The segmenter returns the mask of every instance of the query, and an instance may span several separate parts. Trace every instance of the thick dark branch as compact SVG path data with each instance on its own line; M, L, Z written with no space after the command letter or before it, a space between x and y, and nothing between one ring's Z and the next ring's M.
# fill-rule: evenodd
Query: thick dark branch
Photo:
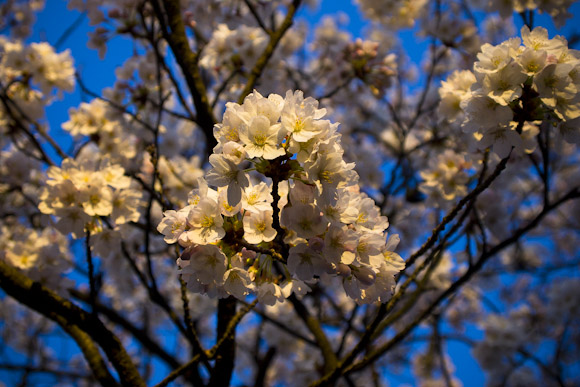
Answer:
M129 333L147 349L151 353L158 356L161 359L170 367L174 369L178 368L180 364L177 360L148 335L144 330L138 327L121 315L115 310L98 302L94 304L98 313L103 315L111 322L121 327ZM86 302L90 302L90 296L73 289L69 290L69 291L73 298Z
M217 144L213 134L213 127L216 122L207 96L206 87L203 81L198 64L198 56L190 48L185 29L179 0L163 0L163 10L158 0L151 0L152 4L161 27L163 35L174 54L176 60L181 69L193 99L196 110L196 114L197 122L206 136L208 155Z
M230 334L225 335L229 324L236 314L236 299L230 295L230 297L218 300L217 323L217 338L221 340L220 348L216 353L216 362L208 385L217 387L222 386L228 386L233 372L236 348L235 335L235 328Z
M118 338L103 325L101 321L77 306L70 301L60 296L29 278L5 262L0 261L0 287L9 295L21 303L57 322L62 326L64 323L77 326L81 330L91 336L94 341L101 347L117 371L123 385L134 386L145 386L145 383L139 374L135 365Z
M119 384L110 373L106 364L102 357L100 352L97 346L90 336L74 324L70 324L67 320L61 317L55 316L53 319L73 338L81 350L95 377L103 387L116 386Z

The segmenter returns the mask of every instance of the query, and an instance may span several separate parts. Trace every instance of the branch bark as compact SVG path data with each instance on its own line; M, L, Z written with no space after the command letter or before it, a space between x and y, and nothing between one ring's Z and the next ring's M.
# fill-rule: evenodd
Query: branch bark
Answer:
M15 268L0 260L0 287L9 295L21 303L49 318L59 324L68 332L69 326L74 326L73 331L85 340L87 337L78 332L83 332L92 338L103 350L117 371L122 385L131 386L145 386L145 382L139 374L135 365L120 341L112 332L107 329L99 319L75 305L70 301L58 295L37 282L33 281ZM87 360L91 366L98 365L98 359L92 358ZM102 377L107 378L103 373Z

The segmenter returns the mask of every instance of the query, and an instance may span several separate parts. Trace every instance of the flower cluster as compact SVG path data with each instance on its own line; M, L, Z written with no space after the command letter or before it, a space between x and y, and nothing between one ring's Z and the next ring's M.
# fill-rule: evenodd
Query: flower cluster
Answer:
M227 103L222 123L215 126L214 133L218 143L210 160L212 167L189 197L189 205L177 211L166 211L158 229L164 236L167 243L178 243L185 248L178 262L189 288L197 292L223 297L230 295L241 298L252 292L263 303L270 305L283 300L293 292L300 295L309 290L308 286L324 276L340 276L347 294L360 303L389 300L394 283L394 276L405 265L400 256L393 252L399 237L393 234L386 243L385 233L388 223L372 200L359 190L354 164L344 162L340 135L336 131L338 125L323 119L327 110L318 108L318 101L304 97L301 91L288 91L284 97L275 94L265 97L256 92L246 97L242 105Z
M572 17L572 14L568 12L568 8L573 4L574 0L552 0L548 1L538 0L490 0L485 2L487 10L492 12L497 11L504 19L512 16L514 12L518 13L522 13L528 10L532 11L537 9L541 13L547 13L552 17L554 22L558 27L562 27L565 23L567 19Z
M55 87L60 91L72 91L74 87L74 70L72 58L68 49L60 53L56 53L53 47L46 43L33 43L26 45L19 41L10 41L4 37L0 37L0 78L7 84L16 80L21 80L24 84L30 79L34 84L38 86L43 94L48 95Z
M518 381L522 375L511 375L515 372L513 359L519 357L522 352L531 352L535 353L550 340L561 340L565 336L569 344L561 346L559 357L573 359L578 351L578 338L579 334L578 325L568 323L572 321L577 321L580 311L579 300L580 281L576 278L558 278L548 288L544 288L537 294L532 293L521 305L509 311L506 315L490 314L481 325L485 332L484 338L473 347L473 354L483 369L489 372L490 381L498 381L515 379L513 385L522 385ZM524 376L532 373L525 364L517 366ZM535 379L525 385L539 385Z
M462 155L456 153L451 150L446 150L445 152L437 156L433 166L426 170L421 171L420 174L424 181L420 186L420 190L432 199L440 204L444 204L447 201L451 201L456 199L456 197L465 195L467 191L468 176L467 171L470 167L470 163L466 161Z
M308 73L314 78L320 78L328 93L332 94L347 86L345 80L358 79L369 89L374 96L383 96L391 85L398 72L398 59L396 55L388 52L392 47L393 41L377 33L371 34L370 39L364 39L358 38L353 41L351 35L338 27L343 21L327 17L322 20L321 25L316 28L314 40L311 45L311 49L316 53L316 57L311 63ZM359 81L355 83L360 93Z
M440 111L451 122L463 117L462 127L465 132L471 134L472 148L484 149L492 145L495 152L501 157L505 157L513 147L519 150L531 151L528 141L538 130L535 123L548 117L555 122L565 140L569 142L580 142L580 132L578 125L580 114L580 71L580 57L576 51L568 49L566 40L561 35L549 40L546 28L537 27L531 32L525 25L521 30L523 46L519 38L513 38L496 46L484 44L474 65L474 74L467 71L454 72L439 90L442 101Z
M68 243L65 237L49 226L41 231L31 229L17 223L15 224L3 224L0 228L0 260L6 261L15 267L26 272L29 277L55 289L63 288L65 284L70 284L61 275L69 270L72 266Z
M243 25L236 29L230 30L226 24L219 24L215 30L209 42L204 49L200 64L207 69L219 73L225 69L231 70L243 65L247 68L252 68L268 41L266 35L262 29Z
M9 0L0 5L0 30L5 31L9 28L12 36L21 39L25 39L30 35L32 27L36 20L35 13L43 9L45 4L45 0Z
M382 95L386 89L390 87L392 80L397 72L397 68L396 55L392 53L382 58L378 54L378 50L379 43L358 38L355 42L349 44L344 51L345 59L352 67L355 76L362 80L371 87L373 93Z
M62 124L62 128L74 136L92 136L102 153L108 155L115 161L123 162L135 158L137 154L136 144L138 141L136 136L126 129L130 124L128 120L116 110L111 108L110 105L97 98L88 103L82 102L78 109L70 107L69 112L70 120Z
M399 28L414 27L416 18L419 18L426 8L427 0L421 0L357 0L363 12L369 19L379 21L384 23L390 27L395 28Z
M77 238L83 236L87 226L92 234L102 231L103 227L100 217L108 216L114 224L110 226L117 226L137 221L140 215L138 209L141 203L142 194L139 190L131 188L131 179L124 175L125 171L122 167L116 164L111 164L106 158L100 162L80 161L65 158L61 168L54 166L49 168L47 184L40 196L39 210L45 214L55 215L58 219L55 227L64 234L72 233L73 237Z

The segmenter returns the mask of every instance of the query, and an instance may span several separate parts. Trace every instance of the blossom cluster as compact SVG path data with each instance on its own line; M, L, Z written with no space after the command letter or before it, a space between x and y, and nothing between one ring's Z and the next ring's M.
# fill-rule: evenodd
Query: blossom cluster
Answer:
M115 161L123 162L135 158L137 154L137 137L125 128L130 125L127 119L116 110L111 108L109 104L99 99L95 99L88 103L82 102L78 108L70 108L69 111L70 120L62 124L62 128L75 137L86 136L92 136L103 154L107 154Z
M525 26L521 29L522 39L513 38L498 45L484 44L474 65L474 72L466 71L455 71L438 91L441 97L440 113L449 121L462 121L463 131L469 134L471 148L484 149L492 145L494 151L501 157L505 157L512 148L529 152L533 151L533 145L528 144L538 132L537 123L547 118L551 119L565 140L577 144L580 140L580 130L578 126L580 114L580 56L577 51L568 49L566 39L560 36L549 39L546 28L538 27L531 31Z
M12 35L17 38L24 39L29 36L33 25L36 20L35 13L43 9L45 4L45 0L9 0L0 4L0 30L4 31L9 28Z
M397 68L396 55L392 53L383 57L379 56L378 49L379 43L368 40L363 41L359 38L354 42L349 44L345 49L344 55L346 60L352 67L355 76L359 78L369 85L374 94L384 94L384 91L390 86L393 79L397 72Z
M436 160L429 169L421 171L420 175L424 180L420 187L420 190L434 200L441 204L447 201L455 200L459 196L464 196L467 192L467 184L469 176L467 172L470 167L470 163L466 161L462 155L456 153L451 150L446 150L445 152L437 156Z
M61 275L71 269L72 263L66 238L53 228L47 227L40 231L28 228L20 224L11 224L5 223L0 228L0 259L7 262L25 272L32 279L57 290L61 289L70 282L65 280Z
M560 27L564 25L567 19L572 17L572 14L568 12L568 8L573 4L574 0L552 0L548 1L538 0L510 0L506 1L502 0L490 0L485 2L487 10L493 12L497 11L504 19L512 16L514 12L521 13L527 11L532 11L537 9L540 13L547 13L552 17L556 26Z
M377 32L371 35L370 39L359 39L353 40L350 34L338 28L341 21L326 16L316 29L314 40L310 48L318 55L312 61L308 73L315 78L321 78L321 83L329 93L335 92L345 86L345 80L358 79L364 83L374 96L383 96L397 75L398 68L397 55L388 52L392 47L392 39Z
M267 36L263 30L259 28L243 25L231 31L226 24L220 24L214 31L210 41L204 48L203 54L200 60L200 65L209 70L219 73L226 69L231 70L241 66L251 69L262 52L268 41Z
M124 169L119 165L110 163L107 158L98 162L83 160L64 159L61 168L54 166L50 167L47 173L48 177L46 184L40 196L39 208L42 213L56 216L58 220L54 226L64 234L72 233L75 238L82 237L87 229L93 234L103 231L103 225L99 217L109 217L113 223L109 226L117 226L137 221L140 216L138 209L141 204L142 191L131 188L131 179L125 175Z
M398 236L393 235L386 241L387 218L381 215L373 200L359 190L354 164L344 162L338 125L323 119L327 109L319 109L316 99L304 97L301 91L288 91L284 97L274 94L264 97L257 92L248 95L242 105L228 102L222 123L215 126L214 135L219 142L209 160L212 167L189 197L189 205L177 211L166 211L158 229L164 236L167 243L178 243L185 248L178 262L189 288L197 292L219 297L230 295L241 298L253 292L261 302L271 305L282 301L293 292L302 295L309 289L308 285L325 276L340 276L347 294L359 303L384 302L390 298L395 276L405 265L401 257L393 251L398 242Z
M0 37L0 78L8 84L18 80L25 84L30 80L39 87L43 95L47 96L55 87L60 91L72 91L74 87L74 70L72 58L68 49L60 53L56 53L53 47L44 42L40 43L33 43L26 45L19 41L12 41L4 37Z
M427 0L386 0L357 0L362 10L367 17L372 20L380 21L393 28L414 27L415 21L425 11Z
M515 372L513 359L519 357L522 352L536 352L550 339L560 340L564 337L570 342L570 346L562 346L559 356L570 359L574 357L578 349L578 338L579 332L577 324L569 323L577 320L580 312L579 299L580 281L576 278L559 278L546 289L545 287L539 294L530 294L523 304L503 315L491 313L481 325L485 332L484 339L473 347L473 354L483 369L489 372L490 380L495 381L504 380L509 376L510 384L538 386L543 384L537 380L529 377L533 372L525 363Z

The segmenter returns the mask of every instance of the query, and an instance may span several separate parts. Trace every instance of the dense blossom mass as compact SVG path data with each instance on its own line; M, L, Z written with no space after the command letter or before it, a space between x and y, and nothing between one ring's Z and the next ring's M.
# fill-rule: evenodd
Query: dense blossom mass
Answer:
M198 187L189 194L188 205L178 210L166 211L158 228L168 244L177 242L185 249L177 261L191 290L217 297L235 296L242 299L248 294L256 294L259 301L269 305L282 301L294 292L301 296L320 278L328 275L341 277L346 293L360 304L389 300L395 284L394 277L404 265L402 258L393 251L398 242L398 235L393 235L385 242L388 219L381 215L373 200L359 190L354 164L344 162L338 125L324 119L327 109L318 109L318 102L310 97L304 98L302 91L288 91L284 97L271 93L267 98L255 91L244 99L243 104L227 103L222 123L215 126L214 135L218 143L209 159L212 167L204 178L198 179ZM283 257L282 251L287 251L287 258Z
M34 385L348 386L416 385L422 387L485 384L489 386L580 386L580 167L580 40L572 25L580 4L571 0L357 0L337 14L327 14L326 2L313 0L69 0L64 4L41 0L0 1L0 387ZM480 365L476 373L467 362Z
M471 135L467 137L472 151L476 149L482 150L490 146L501 157L506 157L513 147L515 151L530 153L534 150L534 138L539 132L538 124L550 119L565 141L580 144L580 56L577 51L568 49L566 38L559 36L549 39L546 28L538 27L531 31L525 26L521 30L522 38L513 38L496 46L484 44L474 65L474 73L464 70L454 72L447 81L443 83L439 92L441 96L441 112L449 121L456 122L462 119L461 126L466 133Z

